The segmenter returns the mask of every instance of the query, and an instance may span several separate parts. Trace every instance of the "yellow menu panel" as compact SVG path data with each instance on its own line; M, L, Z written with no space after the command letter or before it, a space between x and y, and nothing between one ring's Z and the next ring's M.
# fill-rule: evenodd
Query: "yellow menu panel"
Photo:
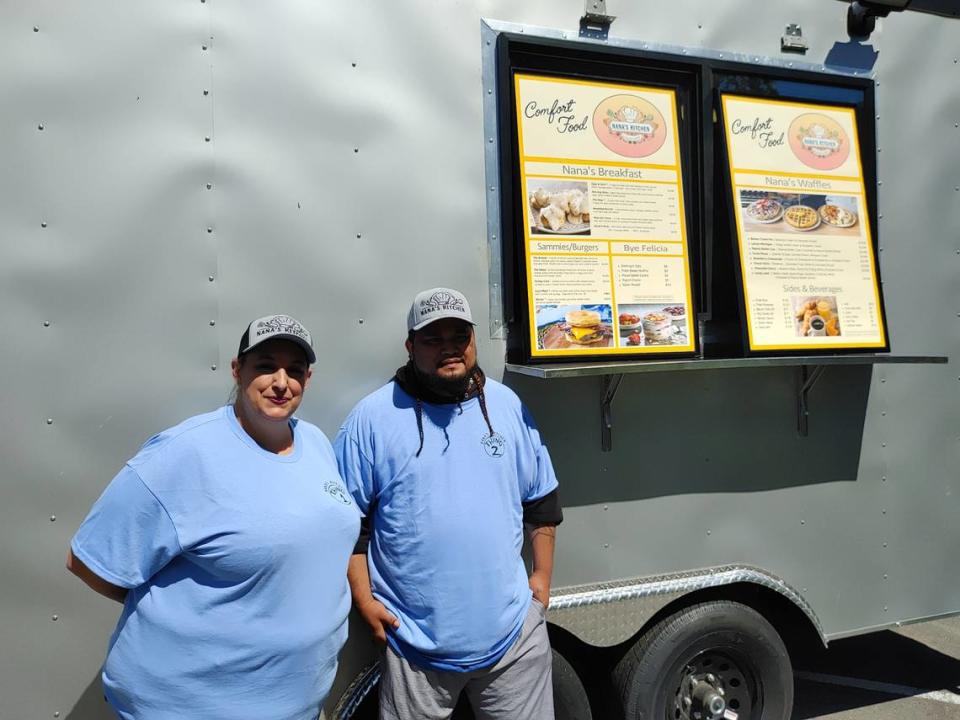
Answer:
M855 115L851 108L724 95L722 101L750 351L857 348L883 348L886 344Z
M693 318L678 134L676 94L673 90L517 74L515 80L522 203L532 357L689 353L694 350Z

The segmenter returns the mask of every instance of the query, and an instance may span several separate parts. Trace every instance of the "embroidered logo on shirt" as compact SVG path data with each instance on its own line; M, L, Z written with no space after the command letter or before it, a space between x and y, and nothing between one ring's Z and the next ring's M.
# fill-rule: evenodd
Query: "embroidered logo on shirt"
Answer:
M344 504L350 504L351 502L350 497L340 483L333 481L327 481L324 486L325 491L332 497Z
M484 449L489 456L497 458L503 457L505 453L505 438L497 432L484 436L481 442Z

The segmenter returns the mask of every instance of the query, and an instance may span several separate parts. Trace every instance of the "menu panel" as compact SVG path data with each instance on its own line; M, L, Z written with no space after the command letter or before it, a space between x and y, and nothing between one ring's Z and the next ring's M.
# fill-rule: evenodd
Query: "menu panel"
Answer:
M515 76L519 155L532 357L690 353L695 350L678 131L676 93L672 90L519 74Z
M750 351L858 348L885 348L886 342L854 111L850 108L724 95L722 101Z

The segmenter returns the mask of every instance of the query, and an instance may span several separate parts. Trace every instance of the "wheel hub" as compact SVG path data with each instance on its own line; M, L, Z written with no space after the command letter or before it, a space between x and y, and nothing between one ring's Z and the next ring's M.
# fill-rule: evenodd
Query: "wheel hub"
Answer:
M686 665L679 675L673 706L668 709L668 720L750 720L752 708L752 694L748 677L735 661L725 655L713 651L698 656Z

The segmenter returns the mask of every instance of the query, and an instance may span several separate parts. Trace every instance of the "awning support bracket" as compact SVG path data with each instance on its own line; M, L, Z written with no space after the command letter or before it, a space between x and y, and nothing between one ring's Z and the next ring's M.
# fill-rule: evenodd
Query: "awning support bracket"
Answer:
M612 375L603 375L601 387L601 448L603 452L610 452L612 449L612 424L613 426L611 404L619 388L624 374L614 374Z
M827 367L823 365L802 365L797 368L797 426L798 434L802 437L807 437L809 433L809 393L820 378Z

